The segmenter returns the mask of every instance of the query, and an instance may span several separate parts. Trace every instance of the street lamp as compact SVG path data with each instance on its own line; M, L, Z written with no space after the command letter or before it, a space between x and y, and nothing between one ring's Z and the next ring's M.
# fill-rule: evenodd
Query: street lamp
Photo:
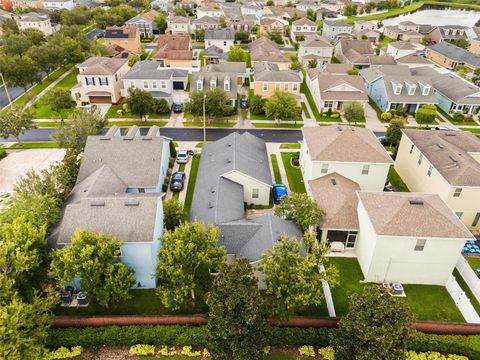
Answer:
M206 99L207 95L205 94L204 93L203 108L203 132L204 144L206 144L206 113L205 109L206 105Z
M6 84L4 79L3 74L4 73L0 72L0 78L4 86L8 101L10 105L12 101L10 95L8 91L7 84Z

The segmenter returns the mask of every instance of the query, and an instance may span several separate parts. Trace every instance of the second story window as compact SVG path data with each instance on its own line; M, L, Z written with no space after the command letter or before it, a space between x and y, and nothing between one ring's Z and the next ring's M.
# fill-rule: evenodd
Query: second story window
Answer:
M156 81L152 81L152 88L155 89L157 88L157 82Z
M328 171L328 166L329 168L328 164L324 163L323 162L321 169L321 173L326 174Z
M433 170L433 166L431 164L428 169L427 174L429 176L431 176Z
M86 77L85 79L87 87L88 86L94 86L95 84L95 78L93 77Z
M363 165L362 171L362 175L368 175L369 173L370 165Z
M410 151L410 154L412 154L414 147L414 146L412 143L409 153Z
M143 86L146 90L148 87L148 81L144 81L143 84Z
M263 84L263 91L266 92L268 91L268 84L269 83L265 82Z
M418 239L415 246L414 251L423 251L426 244L426 239Z
M420 155L418 159L418 164L421 165L423 159L423 155Z
M455 190L453 196L454 197L460 197L460 196L462 192L462 188L455 188Z
M106 77L100 77L98 78L99 80L99 85L104 86L108 86L108 78Z

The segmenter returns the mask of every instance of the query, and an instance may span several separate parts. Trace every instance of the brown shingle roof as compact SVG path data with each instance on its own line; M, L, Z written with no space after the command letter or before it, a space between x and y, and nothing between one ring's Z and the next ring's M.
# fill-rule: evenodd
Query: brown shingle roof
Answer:
M312 161L327 161L350 162L392 164L393 162L391 158L370 129L346 126L323 126L321 127L306 127L302 128L303 138L309 150Z
M333 47L327 39L318 35L314 34L315 35L308 35L305 39L304 41L300 42L300 44L304 47L328 47L332 48Z
M124 64L129 61L126 59L122 59L103 57L92 57L77 65L78 69L85 69L79 73L82 75L112 75L116 73Z
M139 16L141 16L141 17L152 21L156 19L160 14L159 12L153 9L152 9L147 12Z
M480 140L470 132L450 131L433 131L411 130L403 130L403 132L414 144L435 168L448 182L451 186L480 186L480 162L476 160L470 153L480 153Z
M254 41L250 45L251 61L259 61L282 62L291 63L292 61L291 59L284 55L273 41L265 37L261 37Z
M137 36L138 30L136 27L132 26L124 26L120 27L116 26L111 26L113 27L107 27L105 31L105 38L117 38L122 35L127 37L130 38L134 38Z
M453 212L437 194L404 193L374 192L357 192L360 202L366 211L375 231L378 235L416 237L435 238L454 238L465 240L474 238L464 225Z
M189 35L185 35L160 35L158 40L157 51L153 58L156 59L184 60L192 60L192 53L190 45L190 39Z
M352 63L367 64L369 63L367 55L375 55L371 42L368 40L353 40L343 39L340 41L340 45L343 56L348 59Z
M354 67L350 64L326 64L324 68L324 72L332 74L346 74Z
M357 75L335 75L324 73L320 73L318 76L318 81L321 99L325 101L359 101L368 102L368 97L366 91L364 82L361 76Z
M297 20L292 23L292 25L301 26L306 25L313 26L317 26L316 23L305 17L302 18Z
M321 209L325 210L325 215L320 226L323 229L348 230L359 230L359 225L357 213L358 198L356 192L360 190L359 185L355 182L350 180L335 172L308 182L311 195Z

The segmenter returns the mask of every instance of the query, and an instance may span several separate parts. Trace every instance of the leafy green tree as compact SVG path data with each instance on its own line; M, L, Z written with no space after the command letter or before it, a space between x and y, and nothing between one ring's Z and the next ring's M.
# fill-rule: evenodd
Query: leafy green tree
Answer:
M35 45L39 45L43 43L46 39L44 34L40 30L32 28L22 29L21 33L27 40L30 44Z
M45 94L44 99L45 103L51 106L52 109L56 112L60 112L60 110L72 108L76 105L72 98L70 91L63 89L51 89Z
M211 224L207 227L199 222L188 223L184 222L171 231L167 230L161 239L162 247L159 251L157 268L158 282L157 293L165 307L172 310L179 310L190 296L195 305L196 293L204 293L210 283L210 270L217 270L223 265L226 259L226 253L224 247L218 247L219 229Z
M315 59L313 59L308 61L308 68L313 69L317 68L318 64L318 61Z
M306 194L302 193L291 193L289 196L284 198L281 204L277 205L275 209L275 215L282 217L288 220L292 220L303 232L307 231L310 227L315 227L319 225L324 215L324 211L320 209L315 201Z
M274 6L274 1L273 0L269 0L266 2L266 6Z
M303 68L302 64L296 58L292 60L292 64L290 65L290 69L296 71L301 71Z
M271 40L278 44L283 44L283 42L282 33L278 30L273 30L268 32L267 33L267 37Z
M421 42L422 45L427 46L430 44L431 40L429 36L427 35L426 35L422 37Z
M2 30L4 38L10 35L11 34L17 34L19 33L19 29L17 24L15 21L15 20L7 18L8 19L4 19L0 24L0 29Z
M212 290L207 294L207 303L209 307L209 319L207 327L207 334L209 342L209 350L213 358L219 360L258 360L264 358L264 348L268 345L266 335L268 326L264 312L263 301L257 286L258 281L253 274L252 268L247 259L238 259L232 264L223 268L213 282Z
M353 69L351 69L347 72L349 76L350 75L358 75L359 73L359 72L358 68L354 67L351 68Z
M0 113L0 137L7 138L11 136L15 137L19 142L19 136L24 133L25 130L35 127L31 114L27 110L23 110L20 106L16 105L12 105Z
M434 105L428 104L424 104L416 111L415 116L417 123L422 124L431 124L435 121L436 115L436 106Z
M322 281L328 280L331 286L336 280L335 268L329 267L324 271L320 271L320 265L326 261L325 254L329 251L325 243L318 244L316 240L316 233L311 235L307 231L304 236L305 245L294 237L282 236L280 242L276 244L274 248L263 253L261 268L265 275L266 293L271 296L271 303L269 304L270 314L277 317L282 321L291 317L297 309L307 306L318 306L322 303L324 296L322 285ZM310 249L303 255L304 248Z
M167 114L171 112L171 107L166 99L155 99L154 97L152 107L152 112L153 112L157 114Z
M365 113L364 108L360 103L354 102L349 102L351 103L346 103L343 108L344 115L346 120L350 122L360 122L365 120Z
M467 68L463 65L457 65L454 70L457 72L460 77L465 78L467 73Z
M128 88L128 96L126 100L128 104L130 111L134 114L138 114L144 119L146 115L150 114L152 112L154 99L150 92L141 89L135 88Z
M243 43L247 43L249 41L250 37L250 35L249 31L244 30L240 30L235 33L235 41L239 41Z
M358 6L354 4L347 4L344 11L344 15L347 16L353 16L357 15Z
M335 359L342 360L375 360L388 359L395 360L405 359L405 351L413 334L413 329L411 325L414 319L409 307L402 299L391 296L382 286L368 286L359 294L352 294L349 298L349 309L347 314L340 319L338 334L333 338L333 346L335 350Z
M173 197L164 201L163 202L164 226L166 230L173 230L181 224L182 222L187 221L187 215L183 204L176 198Z
M220 16L218 19L219 26L222 28L226 28L227 26L227 20L225 16Z
M52 137L62 148L70 149L77 155L83 152L88 136L97 135L106 123L106 119L98 113L84 109L78 109L64 122L62 122L58 125L56 130Z
M155 18L155 21L160 34L165 34L165 32L168 26L166 18L164 14L161 14Z
M310 8L308 9L307 10L306 16L309 20L314 21L316 20L316 16L314 10Z
M58 47L48 42L42 44L38 46L34 46L30 48L27 54L32 60L36 62L40 70L46 72L48 77L52 71L57 68L62 64L62 59L58 55L60 51Z
M228 52L226 60L229 62L246 62L248 57L248 53L239 47L231 47L230 51Z
M404 123L403 119L401 119L397 118L390 121L390 123L386 131L385 137L385 141L390 144L393 145L398 145L401 139L402 135L402 130L404 127Z
M262 98L262 97L258 95L254 95L254 96L250 98L250 112L255 115L264 115L265 113L265 106L266 100Z
M51 310L56 302L57 296L51 292L44 296L36 295L31 302L24 302L17 296L7 303L0 303L0 338L0 358L8 360L39 359L44 359L47 352L44 344L48 336L48 331L51 321Z
M203 29L199 29L195 31L195 38L197 42L204 42L205 30Z
M469 43L468 40L462 37L459 37L459 38L451 40L450 42L455 45L461 48L466 49L469 47Z
M2 37L3 45L2 50L6 55L4 56L11 55L16 55L21 56L25 54L32 45L32 42L24 35L20 33L12 33Z
M72 282L75 277L80 277L80 286L102 306L108 308L113 304L124 301L130 297L129 290L134 284L135 280L133 272L124 264L120 262L119 258L121 255L120 248L121 244L112 236L85 230L77 230L71 240L71 246L65 247L57 250L53 252L51 266L58 282L61 285Z
M206 91L195 91L190 94L190 100L185 107L187 112L198 117L202 117L203 113L204 95L206 95L205 104L205 113L208 118L218 118L231 115L233 111L232 105L227 104L231 101L228 98L227 93L222 89L218 88L214 88Z
M181 16L186 17L188 16L188 14L185 8L181 7L174 8L173 15L177 16Z
M295 96L287 92L281 91L277 91L266 101L265 108L265 114L269 119L273 119L277 121L284 120L296 120L300 117L301 109L298 105L297 98L296 100Z
M28 85L40 81L39 69L36 63L27 56L16 55L2 56L0 58L0 71L3 75L7 85L21 87L26 93Z

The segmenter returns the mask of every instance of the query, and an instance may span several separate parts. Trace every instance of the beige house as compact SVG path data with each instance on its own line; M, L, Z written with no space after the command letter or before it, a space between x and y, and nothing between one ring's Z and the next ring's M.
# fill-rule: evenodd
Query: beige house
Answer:
M298 56L299 60L304 67L309 67L309 63L312 61L316 61L318 67L322 67L326 64L330 63L334 50L334 46L330 44L328 40L318 35L310 35L305 38L305 40L299 43Z
M471 39L470 46L469 45L468 51L476 55L480 55L480 39L476 38L477 39Z
M136 55L140 54L142 49L140 37L140 33L137 27L131 26L124 26L120 27L115 26L111 27L107 27L105 31L105 44L110 47L114 48L118 46L124 49L128 52Z
M184 34L190 34L191 32L191 21L188 17L180 16L172 16L174 15L167 17L167 33L169 33L173 35Z
M388 37L395 40L400 40L404 41L417 42L417 43L421 42L423 36L419 31L420 26L410 21L405 21L393 26L385 26L383 30L383 34Z
M445 286L454 269L466 241L474 239L472 235L438 195L430 194L387 192L365 192L361 191L357 193L359 199L357 212L360 229L355 246L355 251L366 282L436 285Z
M153 58L153 60L160 62L161 66L165 67L192 68L192 49L190 35L181 35L160 35L158 40L157 51Z
M292 60L281 52L276 44L271 40L265 37L261 37L251 43L250 46L251 61L253 66L258 62L270 62L274 63L278 65L279 69L288 69L292 63Z
M300 86L302 82L302 78L298 72L288 69L279 70L278 64L266 62L257 62L254 66L254 81L253 85L254 95L258 95L264 98L268 98L273 95L277 91L284 91L292 94L298 96L300 92Z
M293 7L275 6L267 6L263 8L263 15L266 17L277 17L285 20L289 20L295 17L296 16L300 18L306 16L306 12L301 10L299 10Z
M404 130L400 144L395 164L395 168L411 191L437 193L448 205L468 228L475 232L480 232L480 140L469 132Z
M71 89L71 93L77 104L88 103L118 103L121 98L121 91L123 87L122 77L128 72L129 68L127 59L122 59L102 57L91 57L82 63L77 65L79 72L77 76L77 85Z
M296 42L297 37L301 37L305 38L307 36L316 34L318 30L318 27L316 23L309 19L305 17L302 18L295 21L291 24L290 35L291 39Z
M50 35L57 30L51 23L49 15L44 15L33 12L22 14L15 18L17 25L20 30L29 29L35 29L40 31L46 36Z
M285 26L283 22L277 19L273 18L262 18L260 22L260 32L261 34L265 34L269 32L273 32L277 31L283 34L284 34L285 30Z

